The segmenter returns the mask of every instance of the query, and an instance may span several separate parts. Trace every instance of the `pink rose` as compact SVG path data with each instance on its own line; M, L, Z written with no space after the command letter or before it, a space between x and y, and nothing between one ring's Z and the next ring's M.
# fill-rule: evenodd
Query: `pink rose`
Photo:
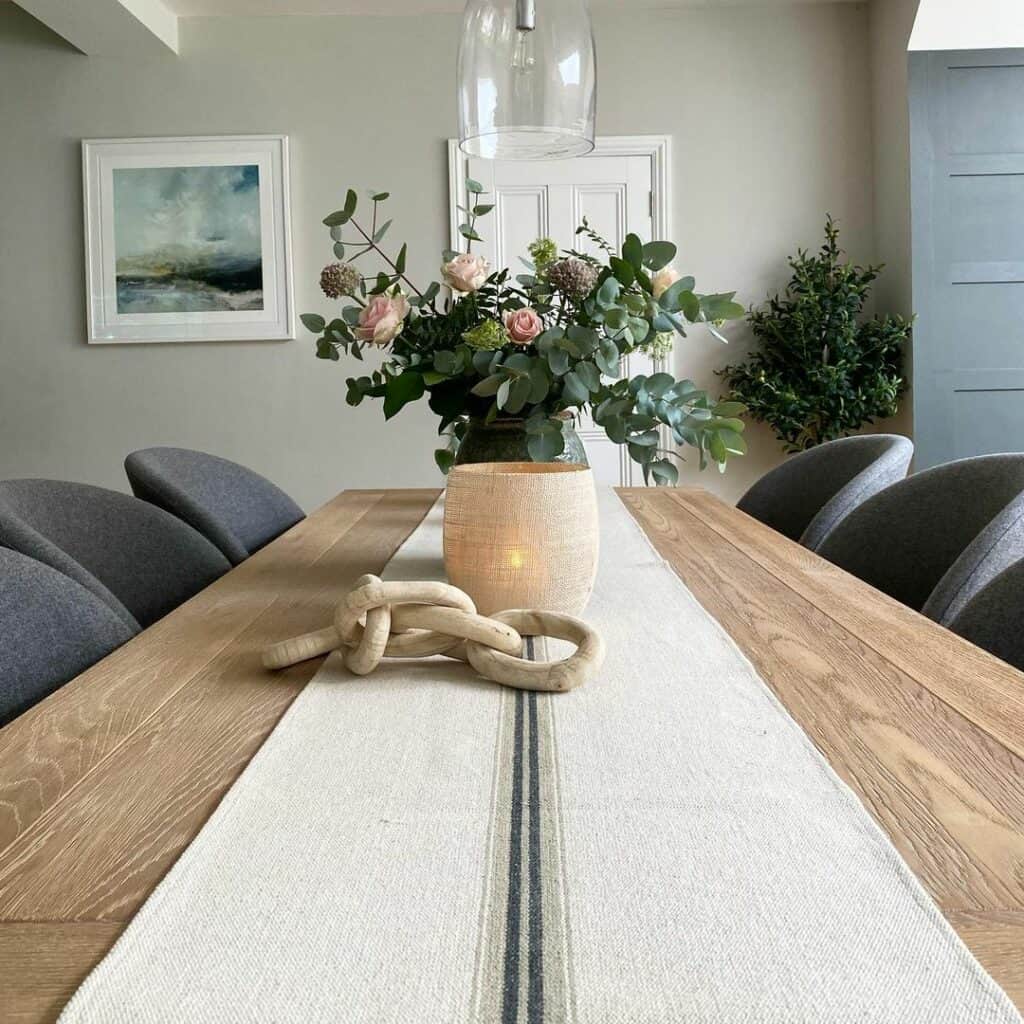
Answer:
M503 316L504 325L512 341L519 345L527 345L544 330L544 325L539 315L531 307L522 309L506 311Z
M372 343L379 346L385 346L394 340L401 332L410 309L408 301L402 292L392 295L381 294L372 296L367 304L360 312L354 334L358 340Z
M665 291L680 279L679 273L670 265L656 272L651 278L653 295L655 299L659 299Z
M488 262L482 255L468 254L458 254L450 261L442 266L441 270L445 283L453 290L464 293L476 292L486 281L490 273L490 267Z

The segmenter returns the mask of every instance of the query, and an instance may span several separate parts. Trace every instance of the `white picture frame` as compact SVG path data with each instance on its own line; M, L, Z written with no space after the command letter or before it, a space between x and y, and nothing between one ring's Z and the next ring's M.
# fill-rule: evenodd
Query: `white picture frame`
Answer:
M88 343L93 344L289 340L296 337L290 231L288 137L267 135L82 140L86 259ZM233 204L240 204L241 216L234 216Z

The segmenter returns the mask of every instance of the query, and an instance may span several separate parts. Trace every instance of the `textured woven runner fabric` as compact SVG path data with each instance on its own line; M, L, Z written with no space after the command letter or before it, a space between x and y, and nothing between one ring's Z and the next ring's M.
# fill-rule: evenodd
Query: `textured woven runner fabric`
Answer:
M597 586L586 617L604 634L609 654L600 677L568 695L528 694L477 681L468 667L442 660L385 664L370 678L354 678L333 655L291 708L206 825L64 1011L64 1024L160 1024L184 1022L303 1024L670 1024L993 1024L1021 1020L1006 997L975 961L853 794L842 784L727 636L658 556L613 492L601 493L602 551ZM440 509L436 509L391 561L391 579L440 575Z

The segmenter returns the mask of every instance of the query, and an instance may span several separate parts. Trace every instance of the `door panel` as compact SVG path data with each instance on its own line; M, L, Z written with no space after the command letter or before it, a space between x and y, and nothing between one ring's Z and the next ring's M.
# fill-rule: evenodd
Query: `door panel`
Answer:
M575 231L584 218L618 250L629 232L635 232L646 241L653 236L653 195L661 186L652 155L603 154L600 141L594 154L570 160L508 162L465 159L453 152L453 200L459 194L462 175L478 180L494 198L495 211L478 225L485 242L474 247L485 254L493 267L507 266L515 273L524 272L522 261L531 242L544 235L552 237L562 249L574 248L597 255L597 245ZM586 414L577 425L598 482L625 486L642 484L642 473ZM629 358L626 372L652 374L666 366L637 353ZM662 442L667 446L672 440L665 434Z
M1024 450L1024 116L1024 51L987 51L910 54L910 83L914 309L918 315L914 338L914 400L916 463L918 470L952 459L993 452Z

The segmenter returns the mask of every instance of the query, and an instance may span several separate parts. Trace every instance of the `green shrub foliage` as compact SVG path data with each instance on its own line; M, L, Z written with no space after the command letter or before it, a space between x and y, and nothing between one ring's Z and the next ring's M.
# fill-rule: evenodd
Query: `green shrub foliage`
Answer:
M752 311L748 318L760 347L743 363L726 367L721 373L730 389L732 398L746 405L752 418L770 425L789 451L802 450L848 434L878 418L893 416L907 384L902 374L903 349L911 334L912 321L900 316L862 317L870 286L880 274L882 266L860 266L844 261L837 226L830 215L825 223L825 242L815 257L802 250L789 263L794 273L783 296L772 297L765 308Z

